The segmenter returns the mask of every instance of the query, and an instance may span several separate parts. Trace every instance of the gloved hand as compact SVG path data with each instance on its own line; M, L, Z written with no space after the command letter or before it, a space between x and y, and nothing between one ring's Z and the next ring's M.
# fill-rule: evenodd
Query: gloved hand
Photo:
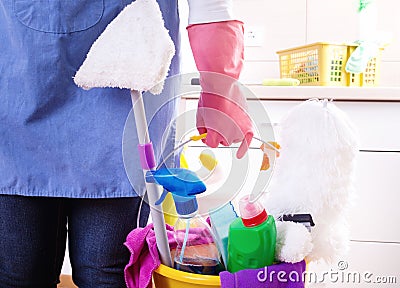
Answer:
M228 21L189 25L187 28L191 47L197 68L200 72L200 82L202 89L198 105L197 118L197 128L200 133L207 132L207 137L203 142L207 145L213 148L220 144L228 146L234 143L242 142L236 156L241 159L247 151L253 136L253 129L251 120L247 112L246 98L241 91L239 83L236 81L239 77L243 64L244 47L243 42L243 23L235 20Z

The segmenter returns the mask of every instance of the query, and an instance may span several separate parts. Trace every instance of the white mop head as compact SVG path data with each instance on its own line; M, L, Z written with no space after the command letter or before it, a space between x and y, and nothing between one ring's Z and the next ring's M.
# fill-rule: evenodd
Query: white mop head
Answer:
M265 205L270 213L276 217L285 214L292 214L307 213L312 215L315 227L310 230L314 247L308 258L310 260L323 260L330 262L346 251L349 244L347 218L347 211L352 199L355 160L358 150L358 143L355 131L348 117L338 108L334 104L316 100L309 100L293 108L281 122L281 132L277 141L281 144L280 157L276 160L274 172L269 187L270 192L265 201Z
M137 0L129 5L109 24L90 49L86 59L75 75L74 80L77 85L86 89L97 87L115 87L141 91L149 91L155 94L161 93L163 86L162 84L166 77L175 49L174 45L165 27L160 9L155 0Z

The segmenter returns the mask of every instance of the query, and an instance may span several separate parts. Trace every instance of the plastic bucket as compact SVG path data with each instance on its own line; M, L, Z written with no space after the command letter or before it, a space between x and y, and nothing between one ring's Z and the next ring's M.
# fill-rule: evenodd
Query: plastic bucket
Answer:
M185 272L177 270L161 264L154 272L153 275L154 284L156 288L215 288L221 286L220 281L220 277L218 276L203 275Z

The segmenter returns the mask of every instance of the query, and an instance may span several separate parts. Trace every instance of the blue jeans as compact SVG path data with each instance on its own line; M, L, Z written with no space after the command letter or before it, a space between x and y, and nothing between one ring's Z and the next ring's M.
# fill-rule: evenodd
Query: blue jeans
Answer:
M23 288L28 287L33 288L56 287L62 267L66 245L66 238L68 229L69 250L74 282L80 288L94 287L99 288L108 287L113 288L126 287L123 271L129 260L130 254L128 250L123 244L128 233L136 227L139 210L141 209L139 223L141 227L146 225L149 213L149 206L144 202L140 208L141 198L87 199L53 198L0 195L0 287L5 288L14 287Z

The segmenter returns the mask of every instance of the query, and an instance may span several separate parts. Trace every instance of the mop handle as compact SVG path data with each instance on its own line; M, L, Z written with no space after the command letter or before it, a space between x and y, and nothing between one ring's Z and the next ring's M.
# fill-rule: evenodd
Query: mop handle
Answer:
M161 205L157 205L155 204L162 194L162 187L155 183L148 183L145 181L150 207L150 211L154 227L156 242L160 256L161 263L169 267L172 267L172 262L167 234L165 226L165 222ZM139 142L140 145L149 144L150 140L142 95L140 91L131 90L131 97ZM148 169L143 167L144 178ZM155 162L154 158L152 162Z

